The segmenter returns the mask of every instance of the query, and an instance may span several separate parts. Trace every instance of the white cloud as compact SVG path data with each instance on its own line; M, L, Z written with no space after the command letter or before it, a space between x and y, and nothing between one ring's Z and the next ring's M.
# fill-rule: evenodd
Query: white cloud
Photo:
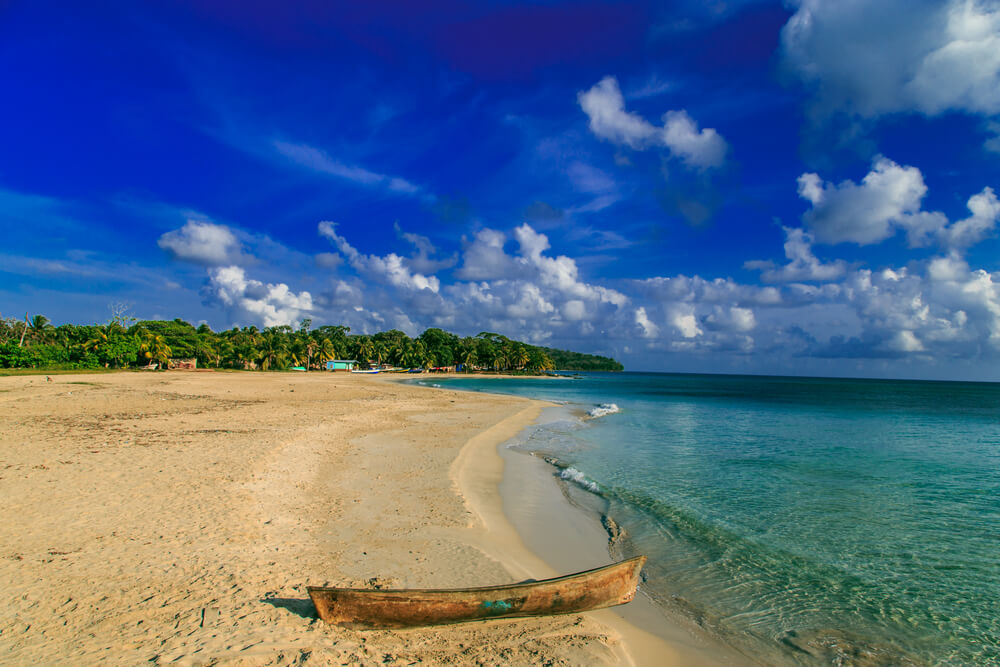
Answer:
M271 144L278 153L299 165L314 171L327 174L365 186L373 187L378 186L393 192L405 195L418 195L421 191L420 187L404 179L377 173L358 166L345 164L331 157L320 149L304 144L295 144L275 139Z
M189 220L182 228L165 233L158 240L159 247L170 253L174 258L211 265L216 265L236 261L240 254L240 243L235 234L227 226L196 220Z
M643 337L647 339L654 339L658 337L660 332L659 327L650 320L644 307L638 307L635 312L635 323L640 327Z
M244 270L237 266L210 268L208 284L205 289L207 301L220 303L234 314L237 319L245 318L269 327L296 323L313 309L313 302L310 293L305 290L295 295L285 283L267 284L257 280L247 278Z
M328 221L323 221L318 224L318 232L332 241L351 266L356 270L374 279L402 288L413 290L429 290L437 294L440 288L439 278L413 272L406 266L402 257L393 253L383 256L362 254L349 244L346 239L336 233L336 224Z
M663 115L663 128L655 126L636 114L625 110L625 101L615 77L607 76L588 90L578 92L578 102L588 117L590 130L598 137L620 145L626 145L635 150L642 150L655 146L667 147L670 153L692 168L703 169L718 167L723 164L728 147L726 142L715 129L706 128L699 131L696 123L685 110L671 110Z
M829 2L822 0L796 0L797 10L781 32L783 67L815 90L814 111L823 116L838 110L867 118L895 112L915 112L931 115L952 111L991 115L1000 113L1000 7L994 1L946 0L939 2L914 2L910 0L854 0L850 2Z
M696 124L684 110L667 112L663 117L664 123L662 141L671 151L689 166L701 169L722 166L728 148L724 139L714 129L706 128L699 131Z
M967 205L972 215L945 228L940 229L938 233L943 245L954 248L962 248L974 245L982 240L992 233L1000 216L1000 204L992 188L986 187L982 192L969 198Z
M396 327L414 336L431 325L468 336L486 329L531 342L615 355L638 339L646 359L699 359L715 366L727 359L734 371L768 358L786 364L779 369L804 371L810 364L827 363L826 370L836 370L837 359L876 360L893 363L994 359L1000 357L1000 275L971 268L956 248L925 261L879 270L849 267L841 260L820 261L812 254L810 233L786 228L786 266L768 268L781 283L764 286L739 283L732 279L677 275L611 283L584 280L574 258L552 252L550 238L525 224L511 230L517 249L507 253L503 232L485 229L463 247L462 267L451 284L439 284L436 277L414 273L400 256L361 255L329 222L318 227L347 261L324 291L295 293L284 283L252 280L237 266L211 268L205 290L210 301L225 306L236 318L268 325L292 323L306 315L351 326L355 332L371 332ZM959 246L958 239L983 235L984 221L995 220L998 205L990 190L970 199L970 218L941 228L956 237L947 242ZM832 186L818 181L809 193L822 201ZM430 253L433 248L416 236L410 241Z
M534 268L542 283L554 288L567 295L622 306L626 303L627 297L619 292L604 287L589 285L578 280L578 268L575 261L567 256L561 255L554 258L542 255L550 246L546 236L537 232L526 223L513 230L520 247L519 263Z
M902 167L886 157L877 157L870 171L859 185L849 180L836 184L825 182L815 173L804 173L798 180L800 196L812 203L812 208L803 215L803 221L819 242L831 244L849 242L864 245L880 242L894 235L897 229L905 229L910 247L927 245L933 241L946 248L961 249L978 243L992 233L1000 216L1000 205L993 190L988 187L968 200L967 206L973 215L951 224L942 212L921 211L921 202L927 191L921 172L915 167ZM786 242L786 254L795 262ZM807 267L810 258L803 255L802 260Z
M719 330L741 332L749 332L757 326L756 318L753 309L734 306L715 306L712 311L703 319L706 326Z
M692 312L686 312L679 310L672 315L671 319L671 323L681 334L685 338L694 338L701 335L704 332L699 328L697 319Z
M562 309L563 316L566 320L573 321L578 321L584 319L586 316L586 305L582 300L576 299L572 299L563 304Z
M578 102L589 119L589 127L594 134L613 143L625 144L637 149L642 149L654 142L657 134L657 128L638 115L625 111L625 101L615 77L607 76L587 91L578 92Z
M895 232L893 225L906 226L907 219L918 212L927 189L919 169L912 167L902 167L887 158L878 157L860 185L848 180L836 185L828 182L824 183L816 173L806 173L799 177L799 195L812 204L812 209L803 216L803 221L819 242L832 244L850 242L864 245L879 242L888 238Z
M457 277L464 280L487 280L501 278L513 277L516 272L516 263L503 249L506 239L504 234L495 230L484 228L478 232L471 242L467 243L464 249L463 264L456 272Z
M749 261L744 264L745 268L762 270L761 279L767 283L804 281L817 281L824 282L834 280L843 276L846 271L846 264L842 259L827 263L821 262L812 252L813 237L800 228L783 227L786 237L784 251L789 263L780 267L775 267L774 263L769 261Z

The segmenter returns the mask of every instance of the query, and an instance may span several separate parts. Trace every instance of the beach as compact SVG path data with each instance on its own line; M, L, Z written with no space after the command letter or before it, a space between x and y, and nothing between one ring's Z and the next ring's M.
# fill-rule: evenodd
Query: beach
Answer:
M137 372L106 374L0 377L0 484L8 518L0 526L0 575L6 583L0 608L0 653L9 664L62 662L132 664L145 661L184 664L373 664L691 664L694 654L626 622L609 611L399 631L352 631L320 623L306 593L306 585L401 588L482 586L557 575L556 571L528 549L506 516L499 488L505 467L496 447L533 422L545 404L521 398L409 386L370 376L325 373Z

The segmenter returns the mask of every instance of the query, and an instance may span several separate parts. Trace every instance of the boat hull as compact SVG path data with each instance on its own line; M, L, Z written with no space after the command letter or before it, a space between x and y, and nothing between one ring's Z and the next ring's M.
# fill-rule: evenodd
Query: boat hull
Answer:
M467 621L573 613L627 603L634 598L645 557L641 556L623 562L584 572L548 580L501 586L450 590L436 589L384 590L320 587L307 587L321 619L328 623L353 628L400 628L458 623Z

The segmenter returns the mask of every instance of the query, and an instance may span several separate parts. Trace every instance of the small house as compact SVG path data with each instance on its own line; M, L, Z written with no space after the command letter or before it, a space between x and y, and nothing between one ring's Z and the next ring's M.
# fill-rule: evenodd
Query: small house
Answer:
M354 370L357 360L330 360L326 362L326 369L329 371L337 371L341 370L350 371Z

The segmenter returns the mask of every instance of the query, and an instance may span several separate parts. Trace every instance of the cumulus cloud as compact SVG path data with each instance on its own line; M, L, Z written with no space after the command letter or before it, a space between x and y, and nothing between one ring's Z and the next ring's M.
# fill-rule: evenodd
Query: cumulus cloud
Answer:
M798 178L798 195L811 203L812 208L803 215L803 221L818 242L830 244L849 242L864 245L881 242L895 234L898 228L906 231L909 244L913 247L922 246L935 242L946 248L959 249L976 244L993 232L1000 210L994 191L988 187L967 201L971 216L951 224L943 213L920 210L927 189L920 170L911 166L902 167L886 157L878 157L860 184L847 180L839 184L823 181L816 173L806 173Z
M846 262L838 260L828 263L821 262L812 252L813 237L802 229L783 227L786 237L784 251L789 263L780 267L769 261L749 261L744 264L745 268L762 271L761 278L764 282L773 283L801 281L830 281L842 277L846 271Z
M227 226L189 219L183 227L163 234L158 240L158 246L177 259L211 265L219 265L237 260L240 254L241 246L235 234Z
M662 140L672 153L690 166L702 169L722 166L728 148L726 142L714 129L706 128L699 131L697 125L684 110L667 112L663 117L664 124Z
M588 90L578 93L578 102L588 117L590 130L597 136L615 143L625 144L636 149L646 148L653 143L657 134L657 129L639 115L625 111L625 101L615 77L607 76Z
M588 117L590 130L598 137L637 150L644 150L651 147L664 147L689 167L702 170L722 166L729 146L716 130L709 128L699 130L697 124L685 110L672 110L663 114L663 127L655 126L640 116L625 109L625 101L615 77L607 76L588 90L578 92L578 102Z
M402 288L412 290L428 290L437 294L440 288L439 278L413 272L407 266L403 258L393 253L383 256L362 254L349 244L346 239L336 233L336 223L324 221L318 224L318 232L331 241L354 269L371 278Z
M313 309L313 302L310 293L306 291L295 294L285 283L267 284L257 280L248 278L244 270L237 266L216 267L209 271L209 279L204 291L207 302L220 304L232 312L235 318L260 323L267 327L296 323Z
M680 307L672 314L670 319L671 323L680 333L685 338L694 338L701 335L703 332L698 325L698 320L693 312L688 308Z
M990 115L1000 113L1000 6L989 0L946 0L942 2L914 2L910 0L855 0L851 2L829 2L822 0L796 0L797 10L782 30L781 45L783 67L814 91L814 111L822 116L838 111L869 118L900 111L935 115L950 111Z
M506 233L484 228L463 246L460 266L451 282L443 285L436 276L415 273L402 257L361 254L329 223L320 224L318 233L331 240L343 262L336 277L312 293L293 291L286 283L255 280L237 265L211 267L205 289L206 300L229 310L236 321L257 322L266 326L293 323L305 316L346 324L359 333L398 327L413 336L433 325L467 335L486 329L531 342L616 355L626 346L643 348L641 354L732 361L734 370L767 358L797 364L802 360L828 364L830 359L883 360L887 363L934 363L934 359L1000 359L1000 274L971 268L960 249L993 229L1000 207L992 189L970 198L970 216L938 228L933 237L944 247L941 254L902 266L874 270L836 260L820 261L812 252L812 234L804 229L785 228L785 266L756 266L775 282L769 285L744 284L732 279L667 274L642 280L595 281L584 278L574 257L554 252L549 237L525 223ZM811 180L802 188L819 202L841 187ZM416 237L411 242L432 257L434 248Z
M893 225L907 227L909 219L920 210L922 200L927 190L920 171L914 167L902 167L887 158L881 157L876 159L872 169L858 185L850 180L837 184L823 182L816 173L806 173L798 178L798 194L812 204L812 209L803 216L803 221L819 242L832 244L850 242L865 245L883 241L894 233Z
M996 227L996 223L1000 215L1000 203L991 187L986 187L982 192L971 197L968 201L967 205L972 215L967 218L958 221L947 227L938 229L938 235L943 245L954 248L962 248L974 245L990 235Z
M654 339L658 337L660 332L659 327L648 318L645 307L640 307L635 310L635 323L639 326L642 336L647 339Z
M504 250L506 238L503 233L492 229L484 228L478 232L472 240L465 245L462 266L456 271L456 275L462 280L486 280L511 277L516 273L516 264L512 257L508 256Z

